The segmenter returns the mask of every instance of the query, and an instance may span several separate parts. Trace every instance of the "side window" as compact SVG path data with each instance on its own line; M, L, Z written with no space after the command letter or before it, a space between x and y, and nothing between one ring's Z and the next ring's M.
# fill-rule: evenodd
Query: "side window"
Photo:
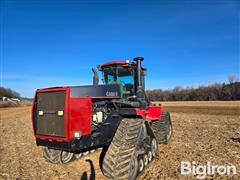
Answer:
M104 78L105 85L106 84L111 84L115 83L116 79L116 68L114 67L107 67L103 69L105 70L103 72Z
M120 82L121 83L123 84L121 85L129 84L133 84L134 80L133 82L133 77L131 76L121 76L123 77L118 77L118 79Z
M134 89L135 88L134 85L134 76L132 70L128 68L119 67L118 70L118 81L122 86L122 94L123 98L126 98L130 96L133 96L135 92Z
M114 82L114 77L112 75L108 74L107 77L107 84L113 84Z
M121 84L122 84L124 91L127 95L127 96L131 96L134 95L134 80L132 76L122 76L124 77L119 77L118 79Z

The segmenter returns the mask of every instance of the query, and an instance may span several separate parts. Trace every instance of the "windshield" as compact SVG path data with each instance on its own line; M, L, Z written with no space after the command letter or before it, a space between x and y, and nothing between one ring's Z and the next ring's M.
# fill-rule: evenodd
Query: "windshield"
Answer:
M133 96L135 91L134 87L134 74L131 68L124 67L120 66L107 66L109 67L104 67L103 71L104 79L105 84L119 84L121 89L122 96L125 98L131 96Z

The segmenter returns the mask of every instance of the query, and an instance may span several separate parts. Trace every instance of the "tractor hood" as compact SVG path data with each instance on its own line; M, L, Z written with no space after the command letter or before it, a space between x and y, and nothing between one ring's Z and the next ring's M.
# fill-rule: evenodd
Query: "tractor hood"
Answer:
M49 91L60 90L64 88L69 88L70 90L70 97L83 97L98 98L105 97L120 98L121 96L120 85L118 84L111 84L107 85L89 85L64 87L53 87L41 89L38 89L38 91Z
M81 131L83 135L87 135L91 132L92 110L92 99L117 99L121 98L120 85L116 84L112 84L110 85L97 85L79 86L57 87L48 88L42 89L38 89L36 92L33 105L32 118L34 128L34 132L36 137L43 138L49 138L57 140L65 140L74 139L74 131ZM67 126L69 122L72 126Z
M112 84L110 85L94 85L82 86L78 86L70 87L70 97L90 97L94 98L101 97L121 97L120 86L121 85L116 84Z

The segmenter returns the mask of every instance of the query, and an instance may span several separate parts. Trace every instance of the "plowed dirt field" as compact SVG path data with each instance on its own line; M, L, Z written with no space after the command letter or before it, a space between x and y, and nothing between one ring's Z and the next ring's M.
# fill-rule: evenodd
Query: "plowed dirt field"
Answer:
M170 111L173 125L173 136L169 145L159 145L159 155L144 171L137 179L194 179L195 175L181 175L180 170L181 161L194 161L198 164L205 165L209 162L216 165L235 165L237 169L237 175L227 175L221 176L216 174L206 177L221 179L240 179L240 102L169 102L162 103L165 110ZM0 179L106 179L102 174L99 164L99 158L101 150L66 165L57 165L51 164L45 161L42 156L42 148L36 146L32 128L31 117L31 107L21 107L17 108L0 108Z

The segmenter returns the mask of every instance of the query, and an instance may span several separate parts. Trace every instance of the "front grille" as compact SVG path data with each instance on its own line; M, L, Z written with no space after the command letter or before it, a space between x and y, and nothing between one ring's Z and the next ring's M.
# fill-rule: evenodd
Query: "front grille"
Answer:
M65 137L64 120L65 113L64 110L65 105L66 91L54 91L52 92L45 92L37 93L36 100L35 113L34 118L35 130L36 134L41 135L47 135L52 136ZM58 116L58 111L63 111L63 115ZM42 116L41 113L39 114L40 110L42 112Z

